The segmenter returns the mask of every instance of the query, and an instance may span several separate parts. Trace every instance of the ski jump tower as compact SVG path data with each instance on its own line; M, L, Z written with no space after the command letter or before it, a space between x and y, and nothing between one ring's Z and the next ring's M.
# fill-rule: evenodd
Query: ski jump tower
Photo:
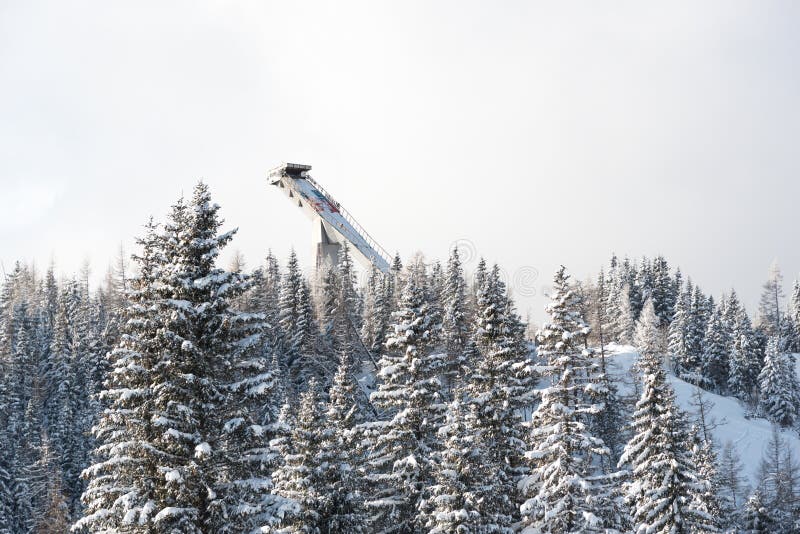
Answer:
M312 221L312 240L317 268L327 265L336 265L341 245L347 242L356 258L366 267L374 265L385 274L389 272L391 257L355 220L328 192L309 175L312 166L301 164L285 163L269 171L268 178L270 184L279 187Z

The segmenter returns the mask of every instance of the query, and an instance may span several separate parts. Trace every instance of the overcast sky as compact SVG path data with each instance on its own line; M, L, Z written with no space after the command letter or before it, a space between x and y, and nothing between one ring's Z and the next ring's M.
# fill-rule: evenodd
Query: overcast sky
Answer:
M201 178L209 183L229 226L241 228L234 244L253 267L271 246L282 258L293 244L307 266L310 260L310 222L266 181L266 171L283 160L311 164L314 176L389 250L444 258L453 241L472 242L475 252L503 265L511 279L523 266L538 269L537 298L523 298L519 308L540 317L542 286L561 262L580 279L595 271L613 252L634 256L663 254L714 295L735 286L752 310L771 261L777 257L789 283L800 269L798 238L800 106L800 3L790 1L554 2L414 2L76 1L0 0L0 257L7 271L15 259L35 260L41 266L54 257L62 273L74 272L88 256L96 273L104 272L120 243L130 244L150 214L161 218L172 202Z

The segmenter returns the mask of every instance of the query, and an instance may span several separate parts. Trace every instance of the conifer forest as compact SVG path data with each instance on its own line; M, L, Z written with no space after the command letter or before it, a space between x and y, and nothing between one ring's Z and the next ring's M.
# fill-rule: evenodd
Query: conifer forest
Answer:
M611 257L589 281L577 281L564 266L553 273L544 322L536 329L521 318L499 266L482 258L473 273L465 273L457 248L447 251L446 262L396 256L387 275L374 267L360 276L345 243L335 265L306 271L291 250L282 261L271 251L257 268L220 267L219 256L236 236L223 222L208 187L202 182L172 205L166 219L147 221L130 258L121 254L98 289L91 288L85 272L63 280L20 261L4 276L0 308L0 533L157 533L502 533L633 532L637 533L800 532L800 461L793 446L800 423L800 387L795 364L800 345L800 282L786 288L777 265L769 272L758 312L751 318L732 289L724 295L710 295L664 258ZM770 429L759 457L743 457L735 442L719 439L726 414L712 399L740 409L748 420Z

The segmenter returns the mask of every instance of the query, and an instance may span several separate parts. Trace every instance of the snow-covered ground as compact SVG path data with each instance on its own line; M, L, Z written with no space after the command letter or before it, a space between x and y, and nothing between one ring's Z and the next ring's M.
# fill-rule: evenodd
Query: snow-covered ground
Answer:
M714 405L710 412L711 418L722 424L712 431L719 447L730 441L737 451L744 465L745 473L749 478L752 485L756 484L759 465L773 430L773 425L765 419L753 416L747 418L748 408L735 398L717 395L704 390L703 397ZM632 386L631 367L638 357L633 347L612 345L609 372L617 377L621 394L630 394ZM677 400L681 408L692 414L696 409L691 405L692 393L698 388L670 374L669 380L676 393ZM782 430L781 435L791 449L794 458L800 458L800 438L795 430Z

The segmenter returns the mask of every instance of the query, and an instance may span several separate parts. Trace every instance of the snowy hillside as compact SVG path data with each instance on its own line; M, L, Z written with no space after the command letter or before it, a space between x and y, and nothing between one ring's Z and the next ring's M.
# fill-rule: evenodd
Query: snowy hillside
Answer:
M717 395L704 390L704 398L714 404L710 416L718 422L726 422L712 431L719 447L730 441L733 444L745 467L745 472L752 486L756 484L759 465L772 433L773 425L765 419L758 417L748 417L748 408L735 398ZM630 370L639 355L632 346L610 346L612 353L610 371L618 380L621 394L629 394L631 390ZM676 393L677 400L681 408L690 413L694 411L691 402L692 393L698 388L670 374L669 380ZM791 449L794 456L800 459L800 439L795 431L789 430L782 430L781 435Z

